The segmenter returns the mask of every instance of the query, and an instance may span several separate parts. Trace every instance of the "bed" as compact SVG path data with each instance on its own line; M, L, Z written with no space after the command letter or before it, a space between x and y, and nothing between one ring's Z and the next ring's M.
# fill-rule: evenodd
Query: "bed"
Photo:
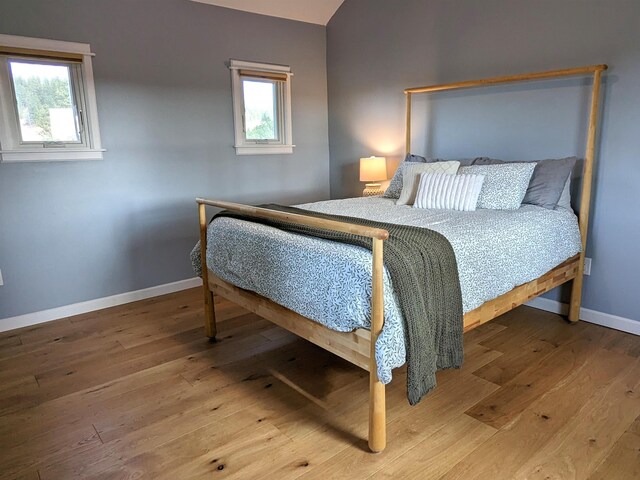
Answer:
M207 336L215 340L216 331L213 293L224 297L367 370L370 375L369 448L375 453L386 447L385 413L385 384L392 379L392 370L405 362L404 336L397 299L384 262L383 247L389 235L387 230L306 215L199 198L200 235L199 260L202 270ZM573 212L526 205L514 211L486 210L463 212L418 209L396 205L392 199L374 197L319 202L298 206L308 212L335 213L346 216L428 228L444 235L451 244L457 261L462 295L464 331L470 330L563 283L573 281L569 318L573 323L579 319L583 268L594 157L601 73L608 67L599 65L586 67L407 89L407 153L410 149L411 129L411 97L415 94L503 83L589 74L594 76L581 195L579 223ZM241 214L333 231L351 233L371 239L371 249L336 243L329 240L301 235L236 218L217 218L214 228L207 228L206 206L216 207Z

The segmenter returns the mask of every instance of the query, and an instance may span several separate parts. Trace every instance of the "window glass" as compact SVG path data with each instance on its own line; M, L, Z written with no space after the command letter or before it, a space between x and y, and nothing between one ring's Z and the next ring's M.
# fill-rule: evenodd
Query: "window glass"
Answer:
M48 142L81 143L81 139L77 116L77 107L72 86L72 73L70 65L62 63L44 63L19 60L9 60L12 84L15 96L21 139L23 143L35 142L39 143Z
M278 140L277 115L277 86L275 82L243 79L242 83L243 87L245 134L246 139L251 140Z

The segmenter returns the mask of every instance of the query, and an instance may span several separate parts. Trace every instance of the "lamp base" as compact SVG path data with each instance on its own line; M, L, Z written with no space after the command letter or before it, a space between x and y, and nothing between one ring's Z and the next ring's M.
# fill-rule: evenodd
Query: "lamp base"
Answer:
M381 183L368 183L363 191L363 197L382 195L384 191L381 187Z

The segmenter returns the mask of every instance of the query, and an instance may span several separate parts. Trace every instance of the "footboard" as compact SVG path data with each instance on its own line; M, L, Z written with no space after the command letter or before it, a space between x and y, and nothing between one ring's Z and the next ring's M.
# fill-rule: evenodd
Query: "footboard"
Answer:
M213 291L308 340L334 353L369 371L370 378L369 429L369 447L374 452L381 452L386 447L385 408L385 385L378 380L375 356L375 342L383 327L384 318L383 287L383 243L389 236L387 230L291 213L282 212L246 205L198 198L201 251L201 261L206 320L205 332L210 339L215 340L216 330ZM333 331L253 293L244 291L225 282L211 274L206 264L207 230L206 206L211 206L254 217L278 220L294 224L353 234L370 238L372 242L372 287L371 310L371 330L345 334Z

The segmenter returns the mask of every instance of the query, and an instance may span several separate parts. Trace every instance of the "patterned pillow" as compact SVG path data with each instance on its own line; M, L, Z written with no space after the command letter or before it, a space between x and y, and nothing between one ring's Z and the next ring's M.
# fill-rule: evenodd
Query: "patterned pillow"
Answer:
M405 165L413 163L428 163L432 161L418 155L408 154L403 162L400 163L388 187L383 196L385 198L391 198L398 199L402 190L403 181L403 171Z
M478 174L468 174L454 175L438 173L424 173L421 177L414 205L413 208L444 209L466 211L475 211L485 176Z
M399 198L396 202L396 205L413 205L417 193L420 175L424 173L440 173L444 174L455 175L460 165L458 161L450 161L448 162L424 163L408 163L404 166L403 173L403 183L401 192Z
M460 168L459 173L464 174L481 174L486 176L484 181L478 202L477 208L488 209L497 209L514 210L520 208L523 199L525 195L532 175L536 165L535 163L507 163L509 164L486 165L477 165Z

